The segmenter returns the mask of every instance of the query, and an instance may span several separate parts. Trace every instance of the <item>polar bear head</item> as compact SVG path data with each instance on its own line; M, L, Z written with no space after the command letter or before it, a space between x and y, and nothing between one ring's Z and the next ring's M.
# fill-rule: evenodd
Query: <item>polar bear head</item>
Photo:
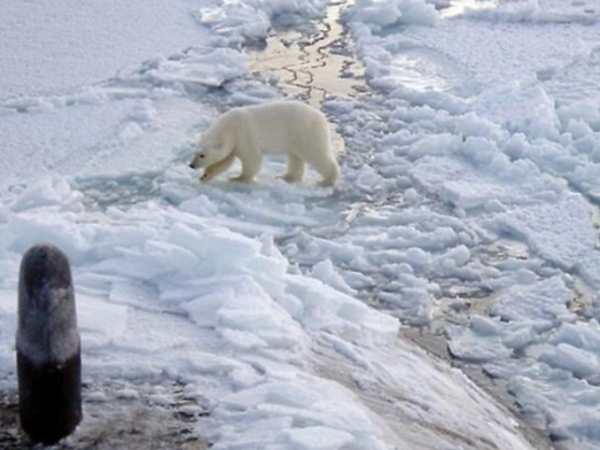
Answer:
M215 164L223 160L233 151L234 143L234 134L235 126L232 122L231 118L226 116L220 118L214 123L200 140L198 151L195 153L189 166L194 169L205 168Z
M202 139L198 151L194 154L191 162L189 166L194 169L204 168L212 165L224 159L228 156L229 152L223 142L219 140L214 141L207 139Z

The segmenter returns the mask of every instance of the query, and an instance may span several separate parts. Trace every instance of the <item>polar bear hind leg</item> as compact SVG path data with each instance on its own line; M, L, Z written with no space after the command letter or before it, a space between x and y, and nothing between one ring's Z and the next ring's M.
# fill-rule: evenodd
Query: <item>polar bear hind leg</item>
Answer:
M282 179L289 183L302 181L304 175L305 169L305 162L299 157L293 154L289 154L287 158L287 169L286 173L281 176Z
M322 187L333 186L338 180L340 171L331 142L328 124L323 116L319 114L310 120L306 127L302 136L297 141L300 145L298 155L317 172L322 176L322 180L317 184Z
M317 184L323 187L332 186L338 181L340 170L334 154L325 141L323 139L321 142L317 141L310 144L316 144L315 146L307 147L301 152L303 160L313 168L318 173L322 176L322 180Z
M337 181L339 177L339 168L338 164L333 155L327 154L320 158L319 163L313 165L314 169L323 177L321 181L317 184L322 187L326 187L333 186Z

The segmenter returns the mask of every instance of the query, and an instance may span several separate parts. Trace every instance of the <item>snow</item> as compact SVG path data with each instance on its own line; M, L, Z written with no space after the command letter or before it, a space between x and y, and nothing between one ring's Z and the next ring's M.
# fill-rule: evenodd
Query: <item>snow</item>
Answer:
M0 33L3 37L2 66L0 74L0 83L3 87L0 100L14 99L25 96L72 94L78 88L101 82L156 55L169 55L192 45L200 45L206 37L201 28L194 27L193 17L186 9L206 5L206 1L184 0L185 8L169 8L155 0L149 7L148 2L141 0L125 4L116 0L106 2L81 5L75 0L69 0L49 9L44 2L34 1L21 4L14 2L4 2L0 7L0 15L5 19L0 27ZM141 37L140 32L145 29L153 31Z
M418 0L394 0L390 1L374 0L358 0L353 7L349 9L346 15L346 19L352 21L368 26L372 31L380 31L388 27L404 23L413 24L434 24L439 17L432 5Z
M307 0L303 1L293 0L234 0L232 1L223 1L216 4L200 8L195 14L198 22L210 28L214 33L210 38L213 45L228 47L239 47L248 42L257 42L264 41L269 34L271 26L273 20L282 17L287 17L294 22L303 19L320 17L324 12L325 4L324 0Z
M191 402L195 435L219 449L436 449L547 448L549 441L527 440L525 422L570 450L598 448L600 318L595 291L600 285L597 220L600 115L597 52L600 35L597 8L588 0L567 5L557 0L495 2L399 0L360 0L344 7L342 18L365 69L368 95L328 96L321 106L345 141L346 154L340 156L343 179L334 190L314 188L315 174L298 186L276 179L285 162L269 158L256 184L246 185L219 180L201 186L187 165L198 137L225 109L282 98L282 92L249 71L243 47L267 40L281 24L309 33L307 21L323 19L329 7L324 0L187 0L173 4L146 2L47 5L40 1L1 4L3 45L0 49L0 132L3 136L0 190L0 387L15 390L14 342L17 318L16 296L21 256L34 244L47 241L67 253L72 266L86 382L123 381L116 398L137 399L148 392L138 387L149 380L158 385L148 401L159 408L175 404L167 385L175 380ZM429 354L406 339L408 326L426 333L441 328L457 367ZM474 368L503 381L519 408L520 420L465 375ZM91 402L113 397L98 391L85 397ZM95 425L85 420L73 443Z

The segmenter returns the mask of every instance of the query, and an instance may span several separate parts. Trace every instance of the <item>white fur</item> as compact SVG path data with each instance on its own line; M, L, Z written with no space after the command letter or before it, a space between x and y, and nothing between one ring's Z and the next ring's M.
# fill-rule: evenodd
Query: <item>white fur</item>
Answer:
M237 157L241 160L242 173L231 180L251 182L261 169L263 156L271 154L288 155L288 168L282 178L289 182L301 181L304 174L305 164L310 164L323 178L319 184L323 186L331 186L338 180L339 168L332 149L327 121L321 112L303 103L292 101L285 101L232 109L215 120L200 142L200 149L195 155L189 167L205 169L201 181L208 181L229 168Z

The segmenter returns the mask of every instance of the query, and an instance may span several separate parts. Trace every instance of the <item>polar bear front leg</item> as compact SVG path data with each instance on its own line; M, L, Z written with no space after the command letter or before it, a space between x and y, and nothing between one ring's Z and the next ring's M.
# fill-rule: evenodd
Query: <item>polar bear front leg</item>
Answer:
M207 182L211 180L216 176L224 172L230 168L234 161L235 155L232 153L222 160L210 166L206 167L203 174L200 178L200 182Z
M230 178L230 181L243 182L252 182L255 176L260 172L262 165L262 154L257 151L248 151L238 156L240 159L242 166L242 171L239 176Z
M305 164L303 160L296 155L290 154L287 159L288 163L286 173L281 176L282 179L289 183L302 181L305 169Z

